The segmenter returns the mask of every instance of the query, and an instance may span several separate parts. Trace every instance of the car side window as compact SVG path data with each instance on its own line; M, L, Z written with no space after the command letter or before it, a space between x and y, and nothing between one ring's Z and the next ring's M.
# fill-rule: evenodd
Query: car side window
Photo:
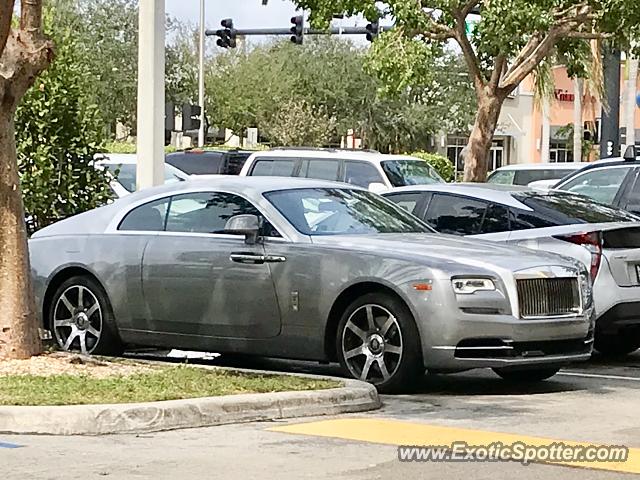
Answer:
M345 182L351 184L366 188L368 188L371 183L385 183L377 169L372 165L368 163L356 161L345 161Z
M158 232L164 230L166 216L167 210L170 200L169 198L164 198L136 207L127 214L118 226L118 230L125 231L143 231Z
M434 194L427 210L425 219L433 228L442 233L460 235L469 235L481 233L481 228L485 213L487 209L488 202L472 199L460 196L445 194Z
M417 192L413 192L411 193L398 193L394 194L386 195L386 198L392 201L403 208L413 214L420 199L422 194Z
M487 181L488 183L501 184L506 184L510 185L514 183L515 171L513 170L504 170L502 171L497 171L490 175Z
M338 160L316 159L303 159L299 175L301 177L316 179L335 181L338 181L340 163Z
M521 230L525 230L535 228L543 228L555 226L557 225L557 223L538 212L521 209L517 209L513 208L510 213L510 228L512 231Z
M244 214L261 215L257 208L244 198L233 194L217 192L190 193L174 196L170 205L166 225L166 231L171 232L201 233L220 234L225 233L225 227L228 220L234 216ZM271 225L266 222L262 233L267 236L280 236Z
M629 189L623 200L622 207L627 210L631 212L636 214L640 213L640 169L635 168L635 178L633 182L633 186Z
M252 176L283 176L288 177L293 176L296 160L293 158L269 159L265 158L266 159L258 159L255 163L250 174Z
M588 171L577 176L557 188L562 190L584 195L602 203L612 204L624 179L632 167L614 167L612 168L604 168Z
M480 232L484 234L493 233L497 233L509 231L510 227L509 218L509 212L508 208L502 205L492 204L487 208Z

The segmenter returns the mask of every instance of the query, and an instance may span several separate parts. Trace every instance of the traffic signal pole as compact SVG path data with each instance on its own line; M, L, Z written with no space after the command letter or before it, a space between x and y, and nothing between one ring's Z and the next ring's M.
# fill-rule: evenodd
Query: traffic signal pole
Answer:
M303 35L360 35L370 33L365 27L333 27L329 29L320 29L306 28L303 29ZM252 29L236 29L235 31L237 36L278 36L285 35L290 36L292 31L288 28L254 28ZM217 30L206 30L206 36L217 36ZM387 26L380 26L378 31L382 32L390 30L393 27Z
M600 158L616 157L620 155L620 134L619 130L620 122L620 90L621 74L620 70L621 60L621 53L619 49L611 46L605 48L604 59L603 63L604 73L605 96L608 104L608 109L602 108L601 121Z
M200 27L199 50L199 94L198 101L201 112L201 120L204 120L205 115L204 94L205 96L204 87L204 61L205 39L205 0L200 0ZM202 148L204 146L206 133L205 130L206 126L204 121L201 121L198 133L198 147Z
M165 72L165 0L140 0L139 6L138 88L137 111L137 190L162 184L164 179L164 144L165 88L164 84Z

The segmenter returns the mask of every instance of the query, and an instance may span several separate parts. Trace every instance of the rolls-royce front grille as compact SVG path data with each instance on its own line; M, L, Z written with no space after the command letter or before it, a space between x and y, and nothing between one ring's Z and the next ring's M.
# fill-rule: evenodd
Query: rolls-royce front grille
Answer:
M574 278L546 278L524 279L517 280L517 287L521 318L565 316L579 313L581 306L578 279Z

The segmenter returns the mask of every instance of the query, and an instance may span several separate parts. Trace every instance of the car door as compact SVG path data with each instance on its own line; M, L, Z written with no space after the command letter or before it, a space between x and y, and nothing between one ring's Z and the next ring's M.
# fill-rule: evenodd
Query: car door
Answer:
M226 234L224 228L228 219L238 214L260 214L248 200L234 194L219 192L197 192L171 197L164 230L149 241L143 257L142 278L144 296L150 330L185 336L252 338L271 338L280 333L280 314L269 265L264 262L264 248L262 244L247 245L243 236Z
M379 184L387 186L387 182L382 177L380 173L375 166L367 162L351 160L346 160L344 163L344 182L365 188L369 188L373 184Z
M636 169L630 165L616 165L607 167L591 169L587 170L572 177L555 188L557 189L587 196L601 203L617 205L620 192L628 178Z
M323 180L336 181L340 178L340 160L334 159L311 158L309 159L302 159L298 175L300 177Z

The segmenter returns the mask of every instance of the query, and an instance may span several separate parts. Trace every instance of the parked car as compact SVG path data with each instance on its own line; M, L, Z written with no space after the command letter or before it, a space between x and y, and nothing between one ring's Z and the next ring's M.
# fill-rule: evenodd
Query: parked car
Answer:
M634 213L640 213L640 163L635 148L628 148L623 158L613 158L601 160L588 165L570 175L555 184L552 189L561 190L580 194L591 198L599 202L609 204Z
M137 156L134 154L109 154L99 154L96 158L94 165L97 168L107 170L111 178L110 185L114 198L121 198L135 191L137 182ZM188 179L188 175L169 165L165 164L164 178L166 183L174 183Z
M579 162L575 163L568 163L543 163L517 164L501 167L493 171L487 178L488 183L512 185L529 186L541 188L549 188L559 180L576 171L585 165ZM547 182L556 180L550 184ZM537 183L532 185L535 181Z
M39 231L29 242L38 311L61 348L99 354L120 352L125 344L324 361L339 361L350 376L371 382L384 391L402 390L424 371L450 372L490 366L503 378L534 382L551 376L565 363L589 358L592 347L592 296L587 270L576 260L521 248L436 234L430 227L391 202L358 187L315 180L274 178L221 177L142 190L101 208L73 217Z
M582 262L590 271L594 287L594 299L597 321L594 347L603 354L615 355L626 354L640 348L640 218L627 212L598 203L588 198L561 192L537 192L524 187L474 184L454 184L456 185L409 187L398 189L385 196L424 220L439 232L457 235L467 235L570 256Z
M252 153L251 151L235 150L212 150L191 149L167 154L165 158L166 162L176 168L188 175L215 175L219 174L228 175L238 175L242 169L243 165Z
M393 188L407 185L441 183L445 181L428 163L421 159L404 155L387 155L372 151L311 148L281 148L268 151L254 153L246 162L240 174L242 176L267 176L300 177L344 182L366 188L375 192L381 192Z

